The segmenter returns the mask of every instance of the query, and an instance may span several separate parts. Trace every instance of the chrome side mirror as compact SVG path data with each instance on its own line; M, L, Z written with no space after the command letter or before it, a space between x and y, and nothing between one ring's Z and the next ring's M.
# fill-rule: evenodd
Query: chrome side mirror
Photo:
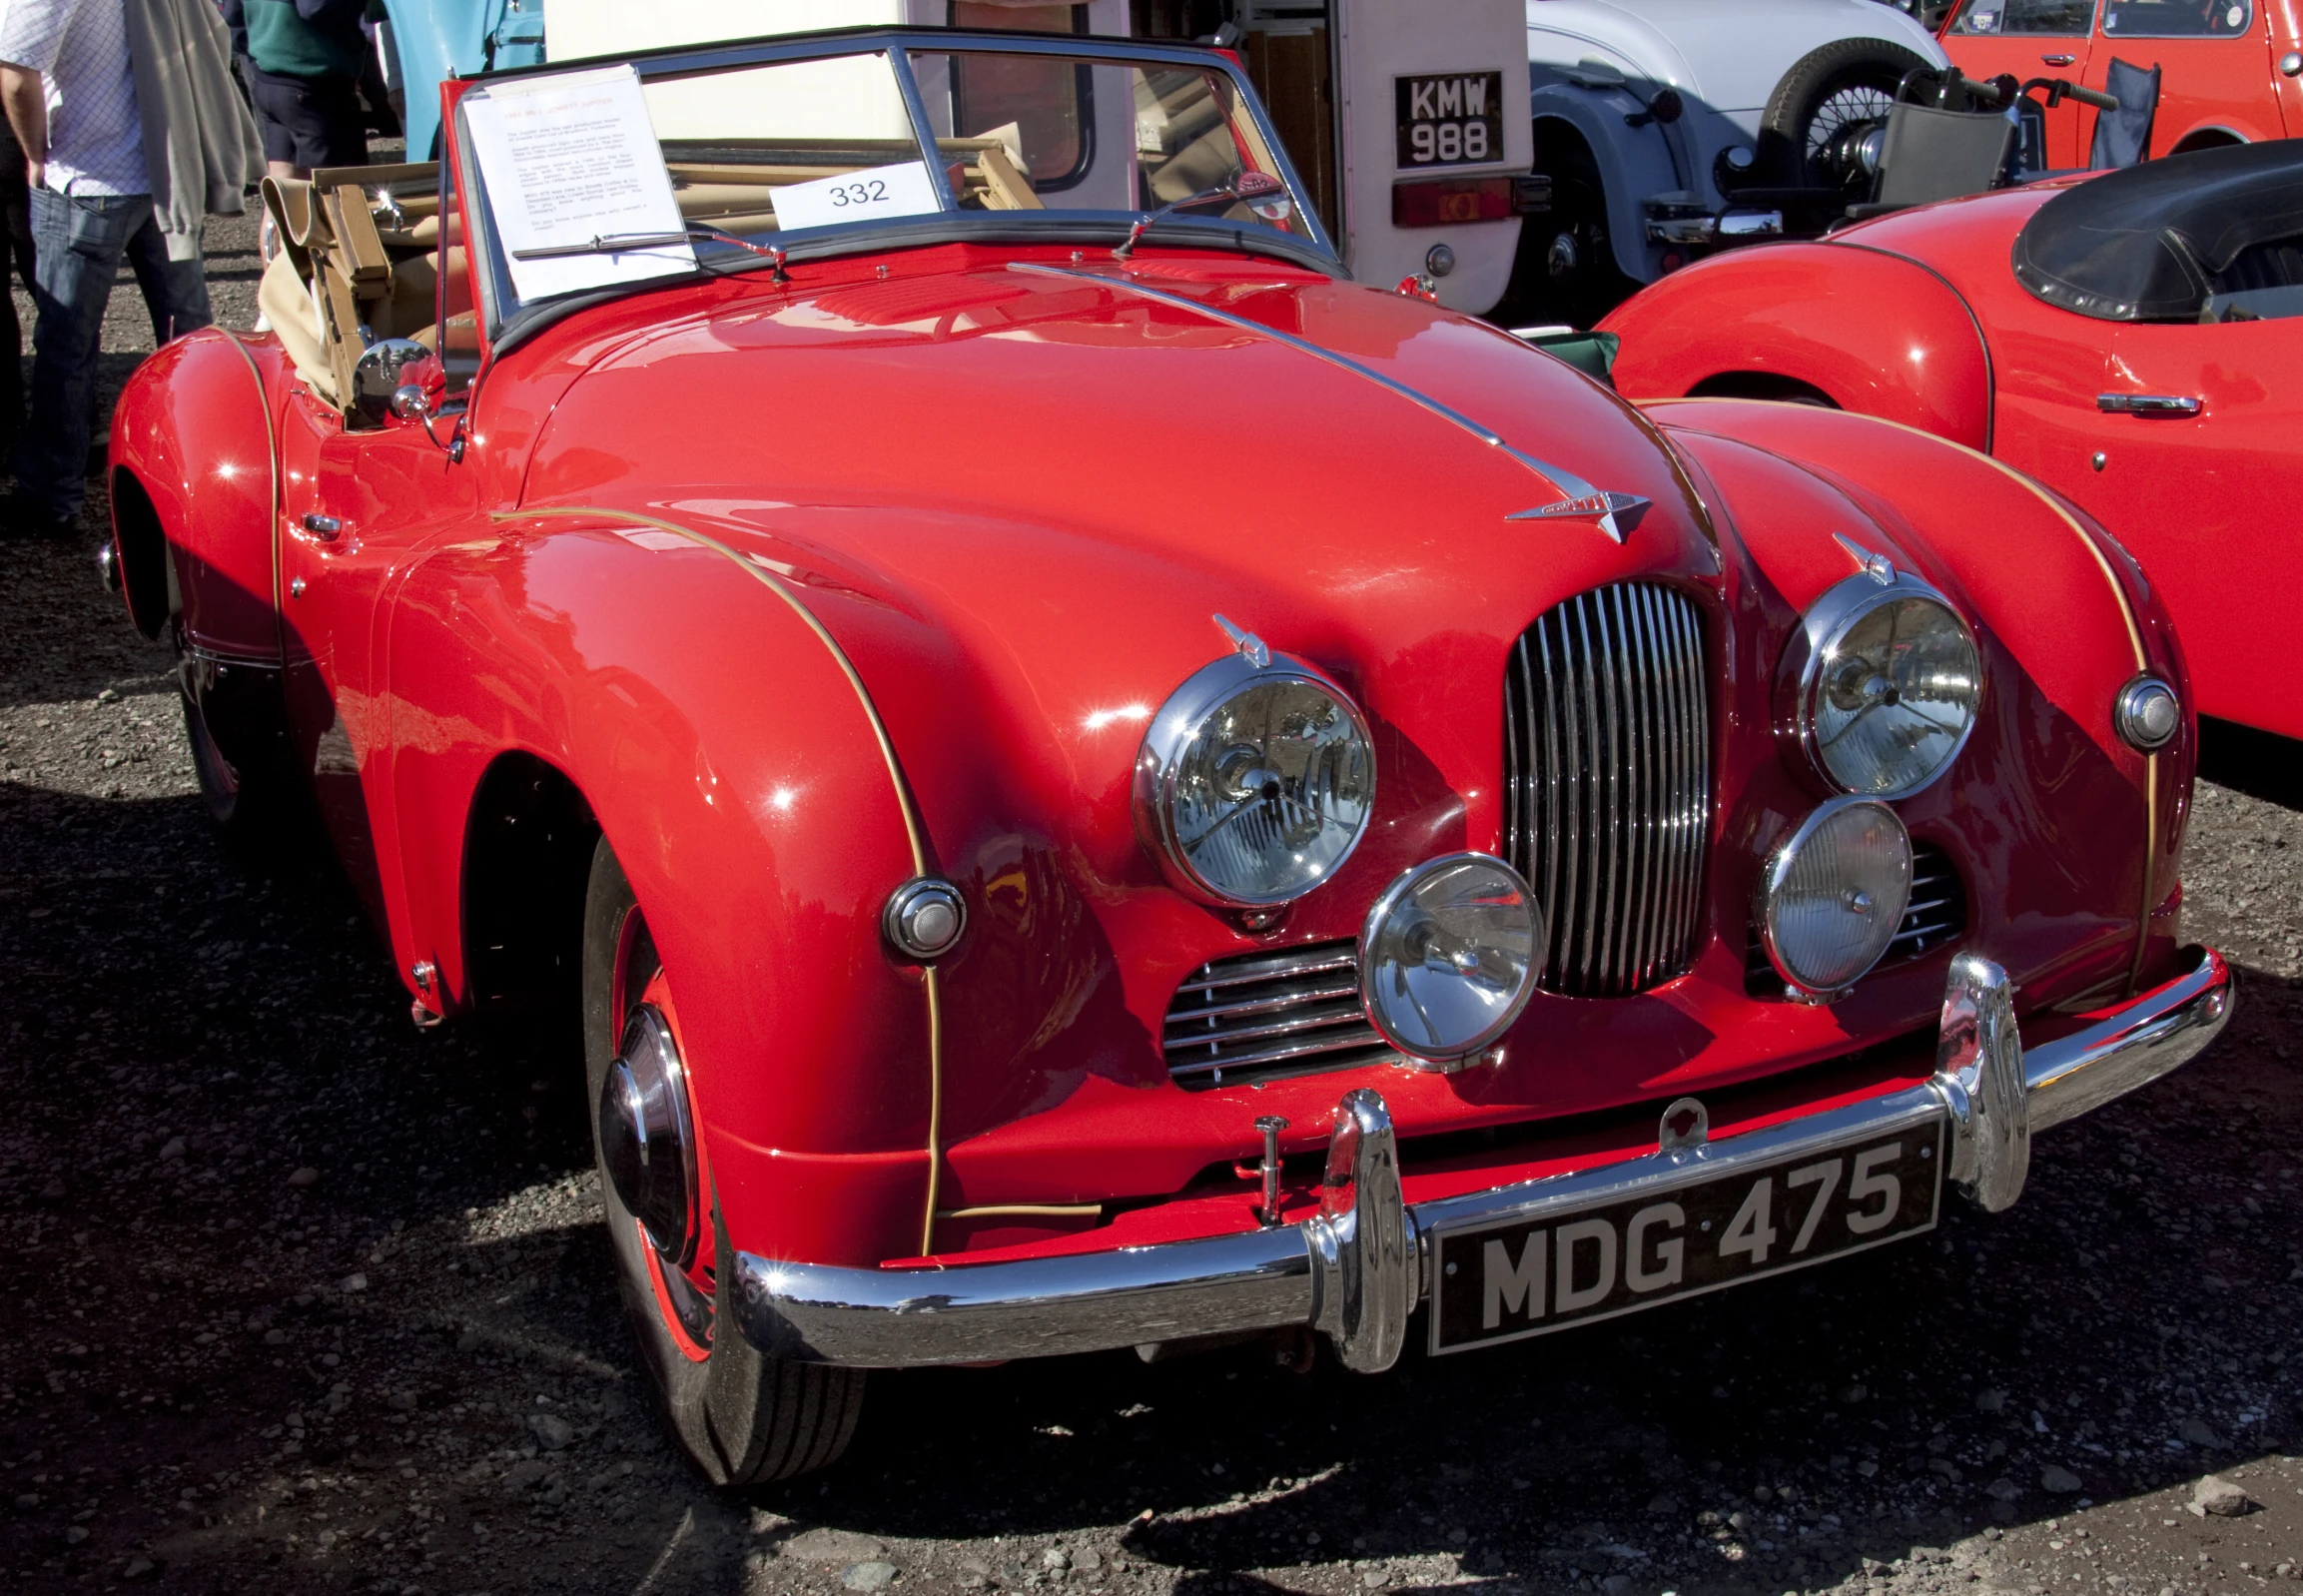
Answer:
M414 386L407 374L409 368L434 359L431 350L409 339L383 339L369 346L360 356L353 371L352 411L369 426L381 426L388 417L402 416L395 399L404 387Z
M389 410L392 415L404 421L428 421L432 412L428 396L420 385L406 384L394 390L389 400Z
M1247 204L1256 215L1272 223L1284 222L1291 213L1292 204L1284 183L1271 174L1257 171L1243 171L1228 186L1231 197Z

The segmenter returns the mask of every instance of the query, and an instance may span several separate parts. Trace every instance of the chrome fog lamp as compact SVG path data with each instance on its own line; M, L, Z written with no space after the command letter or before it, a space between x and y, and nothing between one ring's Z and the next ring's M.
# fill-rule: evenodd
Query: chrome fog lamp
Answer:
M669 1025L653 1005L641 1005L630 1017L617 1056L608 1064L598 1109L601 1161L619 1202L638 1220L657 1252L676 1266L688 1262L697 1232L696 1166L684 1070Z
M1893 809L1878 800L1848 797L1828 801L1801 823L1766 862L1757 891L1754 914L1769 961L1792 990L1811 999L1828 1000L1853 986L1884 956L1908 908L1912 879L1912 847L1906 827Z
M1368 826L1375 789L1375 762L1365 722L1346 694L1313 668L1271 653L1253 636L1241 633L1240 649L1192 674L1152 718L1139 754L1135 791L1139 831L1177 889L1210 904L1247 910L1284 904L1308 892L1344 864Z
M1898 799L1919 791L1946 769L1973 729L1981 694L1981 659L1970 630L1938 592L1874 555L1868 569L1828 589L1809 610L1792 651L1798 663L1798 723L1800 734L1821 774L1845 792Z
M1358 949L1362 1003L1371 1022L1399 1051L1419 1060L1444 1063L1475 1055L1499 1039L1524 1010L1540 975L1544 916L1525 880L1508 863L1489 854L1461 853L1430 860L1401 875L1377 900L1365 922Z

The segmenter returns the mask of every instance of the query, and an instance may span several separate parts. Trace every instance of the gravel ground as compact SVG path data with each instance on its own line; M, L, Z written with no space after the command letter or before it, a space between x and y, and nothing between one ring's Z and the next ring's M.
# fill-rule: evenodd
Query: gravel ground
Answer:
M1129 1354L879 1378L853 1452L829 1474L731 1501L687 1474L656 1430L609 1286L575 1060L449 1029L420 1035L344 882L318 861L252 876L219 854L200 813L163 652L137 638L95 580L82 542L0 543L0 969L21 1000L0 1027L0 1576L24 1591L139 1586L221 1592L1077 1590L1081 1595L1487 1590L2238 1593L2303 1580L2303 1195L2298 1189L2303 803L2204 786L2191 835L2190 926L2242 965L2249 989L2226 1039L2178 1077L2040 1142L2024 1201L1994 1220L1954 1210L1939 1234L1801 1275L1476 1356L1431 1362L1414 1350L1386 1377L1286 1373L1247 1348L1148 1366ZM225 318L246 323L255 277L245 226L219 230L215 263ZM108 344L123 371L150 335L126 290Z

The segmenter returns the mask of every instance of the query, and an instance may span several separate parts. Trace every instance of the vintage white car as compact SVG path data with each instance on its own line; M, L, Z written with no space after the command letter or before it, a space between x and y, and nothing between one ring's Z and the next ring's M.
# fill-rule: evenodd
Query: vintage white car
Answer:
M1720 246L1790 232L1819 231L1870 183L1856 147L1879 124L1906 72L1945 65L1939 45L1913 16L1871 0L1526 0L1536 172L1552 179L1552 210L1526 229L1506 315L1586 325L1643 285Z

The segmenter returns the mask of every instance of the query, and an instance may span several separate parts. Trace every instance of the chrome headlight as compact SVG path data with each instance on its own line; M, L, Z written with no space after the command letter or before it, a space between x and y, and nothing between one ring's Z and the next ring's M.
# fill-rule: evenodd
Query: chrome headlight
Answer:
M1968 627L1931 586L1881 562L1829 589L1810 609L1802 627L1806 646L1798 683L1799 731L1822 775L1845 792L1898 799L1918 791L1940 774L1963 745L1975 722L1981 693L1981 659Z
M1832 800L1814 811L1773 854L1760 876L1754 917L1771 963L1789 986L1811 997L1828 998L1852 986L1885 955L1910 902L1913 846L1897 812L1878 800L1848 797Z
M1137 765L1136 798L1139 830L1178 889L1211 904L1250 909L1287 903L1310 891L1342 865L1359 842L1372 813L1376 764L1362 715L1338 686L1301 663L1271 656L1250 637L1242 649L1197 671L1163 705L1148 728Z
M1372 1022L1403 1054L1441 1063L1474 1055L1498 1040L1525 1008L1541 972L1544 919L1525 880L1509 864L1488 854L1462 853L1427 861L1400 876L1375 903L1366 920L1358 950L1363 1006Z

